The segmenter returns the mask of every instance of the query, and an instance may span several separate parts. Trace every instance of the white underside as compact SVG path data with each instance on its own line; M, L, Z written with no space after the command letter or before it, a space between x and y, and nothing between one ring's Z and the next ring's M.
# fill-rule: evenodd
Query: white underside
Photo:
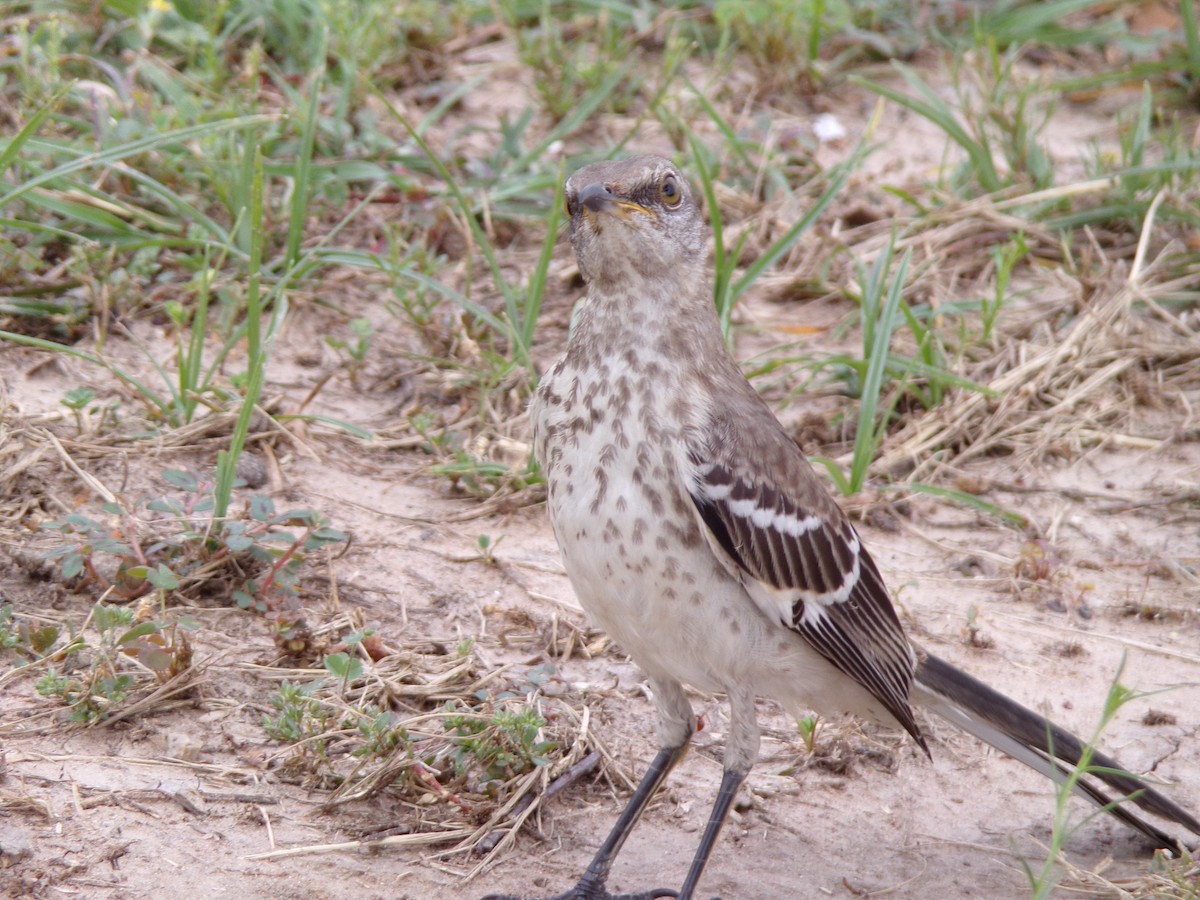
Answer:
M636 546L630 536L635 510L646 510L640 486L632 479L636 440L613 457L611 434L599 428L591 433L575 433L559 464L572 466L574 490L569 493L552 477L548 512L563 554L566 570L582 606L651 678L679 681L707 692L742 692L776 700L793 714L848 712L892 726L896 721L872 695L829 663L795 632L763 612L741 584L726 572L705 540L688 548L649 513L643 515L644 532ZM598 505L591 471L605 457L606 488ZM602 535L608 520L623 526L623 538L605 541ZM541 433L553 433L557 412L548 410L542 417ZM657 453L670 454L674 441L656 442ZM678 458L656 459L677 472ZM671 584L677 596L668 600L660 588ZM656 544L661 535L669 542L665 550ZM683 572L695 580L691 584L680 581ZM683 491L682 479L676 479L675 489ZM697 591L704 600L692 602ZM642 563L641 573L630 567Z

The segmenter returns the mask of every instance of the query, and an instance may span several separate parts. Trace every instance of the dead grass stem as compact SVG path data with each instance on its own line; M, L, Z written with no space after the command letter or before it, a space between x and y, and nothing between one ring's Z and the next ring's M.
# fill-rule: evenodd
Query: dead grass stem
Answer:
M949 451L956 466L982 456L997 454L1037 457L1056 452L1074 455L1084 446L1121 437L1127 442L1146 444L1156 439L1140 435L1121 435L1140 403L1137 394L1150 381L1158 394L1191 390L1200 385L1200 340L1169 314L1145 315L1146 301L1200 284L1200 277L1191 274L1155 284L1147 278L1135 286L1125 274L1115 270L1107 283L1080 300L1078 308L1061 326L1033 327L1023 339L1011 334L994 356L977 364L967 376L987 386L995 395L965 392L922 417L910 419L891 439L878 464L885 471L909 471L914 480L925 476L933 462ZM1167 368L1176 376L1170 384L1155 380Z

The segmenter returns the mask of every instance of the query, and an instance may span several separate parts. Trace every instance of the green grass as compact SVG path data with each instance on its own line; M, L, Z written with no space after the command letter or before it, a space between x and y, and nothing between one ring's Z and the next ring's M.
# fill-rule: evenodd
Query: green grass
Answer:
M486 263L496 291L503 297L505 313L504 317L497 316L472 300L468 293L447 288L441 282L411 273L404 273L425 286L441 293L504 339L513 364L523 368L532 376L530 352L545 289L546 275L556 240L561 207L562 176L554 180L557 187L544 224L545 234L539 259L524 288L513 284L501 268L495 243L478 218L475 205L459 185L457 178L427 144L418 129L389 104L391 111L432 164L452 200L461 221L467 224L472 242L471 250L481 255ZM513 166L529 162L523 155Z
M863 346L862 366L858 369L861 379L857 425L850 471L845 474L833 461L821 456L813 460L824 467L843 496L859 492L865 485L870 465L888 429L899 395L897 391L884 392L892 337L901 319L902 296L907 272L911 261L911 253L907 251L891 274L894 240L878 256L862 283L861 307Z
M1111 682L1100 718L1090 738L1083 746L1079 763L1056 786L1053 826L1045 860L1038 870L1022 856L1021 864L1031 887L1031 896L1037 900L1051 897L1064 876L1060 860L1064 847L1074 833L1088 822L1104 813L1106 809L1092 809L1081 819L1075 819L1071 811L1071 802L1075 795L1075 787L1081 779L1096 768L1091 762L1101 737L1123 707L1144 697L1149 696L1149 692L1139 692L1122 685L1120 681L1125 665L1124 656Z
M398 19L386 3L336 0L240 0L221 6L126 1L101 5L94 16L55 15L41 2L20 5L32 26L14 35L17 64L3 70L20 126L0 144L0 209L15 264L0 304L6 340L73 356L97 366L142 407L144 434L182 427L217 409L238 413L222 462L219 495L224 499L252 412L270 375L269 350L297 296L317 297L355 322L361 315L325 298L326 277L348 269L384 275L391 287L387 308L426 345L416 360L455 372L486 410L499 393L528 391L537 378L534 350L558 245L560 184L573 161L635 148L647 124L665 126L706 199L715 245L714 301L728 335L735 307L839 202L880 135L868 128L843 160L822 171L771 145L772 121L736 119L721 75L746 57L788 83L850 80L928 120L966 160L940 172L931 192L883 184L914 203L910 233L938 226L949 202L942 188L969 199L981 191L1001 198L1010 212L1060 232L1068 250L1085 240L1088 226L1136 232L1156 196L1156 218L1168 228L1196 227L1193 182L1200 162L1163 87L1171 64L1189 79L1200 56L1192 2L1181 4L1179 31L1139 43L1081 0L995 4L964 23L937 7L918 29L915 4L892 2L867 9L829 0L786 9L773 1L667 5L657 43L645 41L648 7L637 2L411 4ZM1097 150L1088 173L1097 190L1057 184L1044 144L1043 129L1063 94L1063 81L1030 81L1017 71L1033 48L1122 48L1132 77L1148 58L1162 64L1134 111L1121 119L1119 158ZM534 79L530 102L487 126L452 121L456 104L487 86L484 76L434 82L433 103L397 105L397 72L435 79L447 73L438 46L494 24L515 43L516 60ZM921 409L940 406L948 388L970 386L955 370L956 339L909 301L894 307L916 344L915 356L870 367L877 342L864 339L861 359L838 358L854 397L882 370L884 387L900 377ZM733 241L714 186L721 180L757 193L765 203L790 202L801 210L747 259L749 228ZM176 349L165 364L145 345L142 366L115 362L103 349L111 333L137 341L123 321L164 314ZM383 246L365 250L359 234L377 199L391 191L408 198L429 197L424 214L384 226ZM1024 255L994 257L999 279L980 307L985 341L998 329L1007 286ZM429 241L431 222L455 231L467 243L461 269ZM919 48L940 55L944 78L899 61ZM481 346L482 367L446 357L444 347L464 340ZM363 438L371 429L319 413L309 418ZM864 446L878 450L880 419L895 396L875 409ZM608 117L624 124L594 147L594 124ZM65 254L65 278L43 284L40 275ZM456 481L469 459L442 459L439 470ZM443 325L446 305L466 316L450 335ZM537 255L514 270L509 253L532 247ZM880 75L879 61L891 58L898 80ZM478 460L485 482L500 483L487 460ZM349 356L345 367L356 381L365 363ZM92 347L72 345L91 323ZM862 450L848 484L862 484ZM715 63L699 82L695 62ZM114 414L94 421L120 428Z
M715 165L702 144L693 137L691 143L692 159L705 201L714 240L714 299L723 332L728 339L731 319L736 304L751 288L758 279L784 257L827 209L842 189L850 176L857 169L865 155L865 142L860 142L854 153L844 162L834 167L825 177L825 188L799 218L778 237L751 263L739 272L739 263L748 233L744 232L736 245L731 248L726 247L724 222L715 192Z

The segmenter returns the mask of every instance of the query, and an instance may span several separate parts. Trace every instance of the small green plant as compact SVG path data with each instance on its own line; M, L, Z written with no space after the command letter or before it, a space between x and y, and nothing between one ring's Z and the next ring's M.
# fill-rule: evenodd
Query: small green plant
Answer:
M97 603L93 608L88 622L98 637L90 643L83 635L88 629L71 639L66 646L56 649L56 662L34 685L39 695L60 699L70 710L70 722L89 725L111 716L146 679L147 672L156 683L164 683L185 673L191 665L192 651L185 631L192 626L187 622L136 621L134 609ZM135 671L128 671L129 661L136 663Z
M980 649L987 649L993 646L993 640L984 634L983 627L980 622L980 612L978 606L970 603L967 610L965 624L961 632L965 642L971 646Z
M849 27L849 3L832 0L718 0L713 7L713 16L721 34L722 42L742 49L775 88L791 87L799 83L810 86L822 80L821 46L829 31Z
M278 711L277 715L263 714L262 725L267 734L273 739L289 743L305 742L326 732L332 711L313 695L319 684L315 682L307 685L299 685L285 680L269 700L270 705ZM324 744L314 744L314 749L320 752Z
M447 701L444 710L443 722L456 747L451 756L457 774L462 775L472 769L478 770L485 781L503 781L547 763L547 755L557 746L552 742L539 740L539 734L547 722L535 708L510 699L490 698L485 696L474 709L456 701Z
M857 76L850 79L925 118L940 129L966 156L965 162L950 172L949 184L958 194L972 196L980 190L991 194L1019 183L1030 189L1046 188L1054 175L1048 156L1037 140L1052 113L1052 105L1044 99L1044 86L1022 80L1016 73L1021 54L1016 46L1002 54L993 40L986 39L978 51L976 64L970 65L958 60L951 64L950 73L955 90L955 102L948 102L916 71L898 62L892 63L909 88L908 92Z
M442 296L437 290L415 282L410 275L415 274L420 279L434 279L444 260L429 251L420 240L420 234L403 233L399 227L393 227L386 230L387 251L380 264L388 278L391 296L384 299L384 306L393 315L412 328L416 335L420 337L431 355L444 355L447 338L437 320L437 313Z
M848 69L875 60L908 58L937 39L940 28L955 25L949 5L940 4L927 5L915 16L913 4L904 0L879 0L869 3L856 3L851 0L717 0L712 5L712 16L719 32L719 51L726 48L743 51L754 65L765 89L811 89L838 77Z
M36 659L42 658L56 644L61 633L59 627L51 624L33 628L26 622L18 621L13 603L0 605L0 651L13 651L18 654Z
M980 308L982 329L981 340L986 342L991 340L1001 311L1007 301L1011 301L1009 289L1014 268L1029 255L1029 249L1023 234L1018 233L1012 240L1005 244L992 248L991 253L995 270L995 278L991 300L982 298Z
M1147 887L1153 889L1153 893L1147 892L1146 896L1152 896L1159 900L1200 900L1200 859L1186 848L1182 848L1177 856L1165 850L1156 850L1151 866Z
M1152 205L1162 204L1157 213L1159 220L1180 223L1185 229L1200 226L1193 190L1200 170L1200 154L1188 137L1184 117L1160 106L1162 99L1145 83L1139 104L1117 117L1118 154L1096 145L1091 159L1085 161L1089 180L1077 185L1068 185L1063 191L1077 192L1083 200L1067 207L1050 192L1046 192L1051 203L1046 209L1046 226L1062 229L1102 226L1134 231L1141 230Z
M11 650L22 646L26 641L19 631L14 621L14 605L10 603L0 606L0 650Z
M688 129L684 128L710 222L714 241L714 272L713 297L723 332L729 338L732 314L737 303L756 282L791 250L835 200L848 180L861 165L869 153L868 139L874 128L873 122L847 159L822 174L817 184L823 188L817 197L803 204L803 213L738 274L749 231L743 231L733 247L728 246L725 221L717 199L718 163L716 156ZM757 164L751 160L747 146L730 123L705 97L701 89L691 85L702 110L721 134L733 160L747 171L755 173L764 168L775 175L781 189L788 190L786 181L773 165ZM677 118L661 107L658 116L668 128L682 126Z
M407 789L458 804L456 790L495 794L509 780L547 762L559 744L542 736L547 723L540 710L540 688L555 672L549 664L530 669L521 682L506 688L481 689L430 705L428 712L407 708L402 715L397 709L396 670L351 652L335 652L323 657L324 675L302 685L285 680L269 700L274 712L263 716L262 726L270 738L295 746L289 761L311 775L339 786L339 797L357 796L385 775L387 784L397 780L397 771L403 771ZM450 656L438 655L439 661L464 677L463 686L476 682L471 641L463 641ZM356 631L341 639L347 647L365 651L369 633ZM409 661L402 671L411 672Z
M481 771L485 781L503 781L547 763L549 754L557 748L556 743L539 738L547 722L532 702L544 683L556 673L552 664L545 664L528 669L524 683L511 690L475 692L475 702L447 701L443 709L442 721L453 746L451 756L456 772L461 776L470 771Z
M108 528L90 517L77 513L42 525L45 530L58 532L63 540L62 544L46 553L47 560L60 560L63 578L70 579L78 577L87 569L88 576L105 587L114 587L113 581L101 575L93 563L97 554L106 554L126 559L133 553L132 547ZM105 512L115 512L121 508L114 504L105 504Z
M325 655L323 662L325 669L337 678L340 684L340 693L344 695L350 683L362 677L364 671L362 660L343 652Z
M1121 684L1120 679L1125 667L1125 660L1123 656L1111 683L1099 721L1091 737L1083 747L1079 763L1062 779L1056 783L1054 816L1051 838L1045 861L1037 871L1022 856L1021 864L1029 881L1034 900L1042 900L1051 896L1062 875L1058 860L1063 848L1075 832L1093 818L1104 813L1106 809L1094 809L1077 822L1073 820L1070 805L1077 784L1093 769L1091 761L1099 739L1122 707L1152 693L1135 691Z
M363 318L354 318L348 324L353 337L348 339L329 336L325 338L326 343L342 357L343 364L353 385L358 386L358 375L364 364L369 351L374 330L370 320Z
M60 675L53 668L36 682L35 688L40 696L60 699L71 709L70 721L77 724L88 724L101 719L115 706L125 700L134 683L132 676L99 677L87 681Z
M501 345L493 357L497 370L486 379L495 385L502 382L513 369L521 370L530 386L537 381L530 355L533 339L545 294L549 268L553 256L561 214L563 173L559 167L554 176L554 196L542 224L544 236L539 257L526 283L522 286L515 285L506 276L499 262L495 240L482 223L478 201L467 195L445 161L431 148L422 135L422 128L413 124L385 97L379 97L429 162L447 194L447 206L465 225L465 235L486 264L496 291L503 298L504 310L502 315L495 314L472 298L470 278L461 292L406 267L392 274L439 293L489 330L491 340ZM556 140L577 126L584 116L595 110L599 100L590 100L575 109L573 113L536 146L514 157L506 168L511 172L523 173ZM380 259L377 263L386 270L387 261ZM499 188L494 184L488 195Z
M565 119L584 101L599 95L603 109L618 113L626 111L637 94L640 83L629 64L636 51L637 31L628 15L622 16L620 5L612 4L585 29L568 20L547 0L542 1L536 21L523 14L522 4L509 1L500 7L516 38L521 61L534 72L534 84L544 109L556 120Z
M72 412L76 422L77 432L82 434L84 430L83 412L91 403L95 396L95 391L87 387L79 387L70 390L61 398L60 403Z
M819 728L819 719L814 715L806 715L797 721L798 732L807 751L811 754L814 749Z
M361 707L348 707L334 702L328 691L336 682L336 694L339 699L344 697L348 683L362 677L364 671L362 661L341 652L324 657L323 667L335 680L319 679L302 685L284 680L268 702L277 711L275 715L263 714L262 727L271 738L280 742L299 745L298 750L311 769L324 771L338 779L331 742L336 743L338 752L362 759L386 760L398 747L412 743L406 731L399 727L396 715L369 703ZM357 732L357 738L346 739L347 732Z
M356 726L362 743L351 752L353 756L361 758L388 758L400 747L406 748L407 755L411 755L412 741L407 731L399 725L398 717L391 712L381 711L373 705L368 705L360 714Z
M431 472L449 479L455 489L463 491L474 496L487 497L506 491L516 491L542 482L542 477L535 461L530 457L522 469L517 469L504 462L482 459L465 450L459 449L452 452L450 461L435 464L429 468Z
M297 598L297 585L302 565L309 554L348 540L347 535L329 526L327 521L312 509L299 509L277 512L272 500L264 495L254 495L250 501L247 520L223 522L223 540L226 547L234 553L248 553L266 567L262 574L247 580L243 589L234 592L234 599L240 607L266 613L283 606L290 606Z
M892 272L897 237L894 233L868 270L856 263L862 351L860 358L842 353L817 358L811 365L830 370L847 382L847 392L860 399L849 473L828 457L816 456L812 459L826 469L838 490L847 497L865 487L869 469L897 415L897 409L915 407L931 409L941 404L951 386L989 394L989 389L951 372L933 309L914 309L903 299L912 252L907 249ZM893 342L903 323L915 342L915 354L906 356L892 350Z
M277 511L271 498L253 494L238 518L214 519L213 483L184 470L166 470L162 477L176 490L144 502L107 502L101 509L109 518L103 522L78 512L42 526L60 537L61 543L45 555L61 564L64 578L83 577L100 588L132 600L154 591L163 606L172 593L193 600L217 591L230 597L236 605L268 615L275 621L279 639L292 654L302 649L304 630L299 614L298 583L304 561L313 553L348 540L312 509Z
M850 473L846 475L836 463L824 457L815 457L826 469L841 493L846 496L858 493L865 484L870 464L883 440L899 397L899 391L890 391L890 399L884 393L892 337L900 318L902 292L912 251L906 252L888 286L885 280L890 269L894 239L877 258L868 275L860 271L863 355L859 411Z
M494 540L487 534L478 536L476 542L480 552L480 559L487 565L495 565L495 549L503 539L503 537Z

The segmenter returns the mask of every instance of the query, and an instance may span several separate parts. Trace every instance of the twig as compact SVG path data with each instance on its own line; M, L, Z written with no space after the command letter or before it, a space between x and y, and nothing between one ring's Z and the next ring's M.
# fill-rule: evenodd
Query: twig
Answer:
M540 795L529 793L522 796L513 811L514 817L522 815L537 799L542 805L580 778L596 769L600 763L602 756L598 750L594 750L568 768L562 775L552 781ZM518 826L495 829L479 841L476 847L483 852L491 852L503 837L516 830Z
M463 827L459 827L444 831L390 836L376 840L354 841L314 845L276 850L242 856L244 860L272 860L325 853L404 846L425 846L469 837L475 830Z
M41 428L37 432L51 443L66 466L78 476L88 488L101 497L108 503L117 503L117 497L96 478L83 470L66 451L62 444L54 434L47 429Z

